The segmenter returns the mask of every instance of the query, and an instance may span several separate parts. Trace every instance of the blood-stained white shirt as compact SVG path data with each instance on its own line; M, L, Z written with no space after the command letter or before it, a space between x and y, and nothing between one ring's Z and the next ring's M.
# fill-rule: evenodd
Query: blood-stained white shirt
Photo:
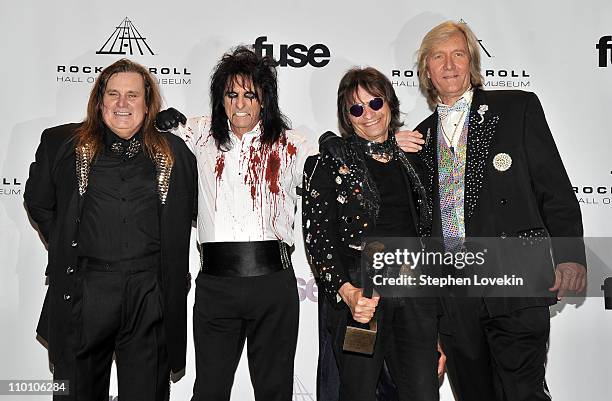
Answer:
M272 146L261 146L259 125L252 131L244 134L240 140L230 129L231 149L227 151L218 150L210 129L210 117L195 117L188 119L186 124L175 129L173 133L181 137L196 156L198 171L198 216L197 220L198 238L200 242L256 241L280 239L290 245L294 244L293 227L298 197L295 188L301 186L304 162L313 151L304 137L294 131L289 130Z

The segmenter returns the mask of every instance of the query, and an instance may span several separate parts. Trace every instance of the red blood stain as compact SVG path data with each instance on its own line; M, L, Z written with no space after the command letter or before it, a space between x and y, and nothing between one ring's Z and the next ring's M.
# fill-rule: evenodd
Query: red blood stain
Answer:
M287 148L287 152L290 157L296 155L297 150L296 146L292 143L288 143Z
M251 149L251 154L249 160L249 173L247 177L245 177L245 184L247 181L251 181L251 183L256 183L259 179L259 173L261 162L261 158L258 152L257 154L255 150L252 146Z
M248 173L245 177L245 184L248 183L250 184L250 189L252 200L254 201L256 196L257 190L257 186L259 183L260 176L259 172L261 168L261 157L259 153L252 143L249 149L249 164Z
M216 158L215 173L218 182L221 178L224 168L224 154L222 154Z
M278 183L280 167L281 162L278 153L279 152L275 150L270 153L266 167L265 178L269 186L271 193L275 194L279 194L279 188Z

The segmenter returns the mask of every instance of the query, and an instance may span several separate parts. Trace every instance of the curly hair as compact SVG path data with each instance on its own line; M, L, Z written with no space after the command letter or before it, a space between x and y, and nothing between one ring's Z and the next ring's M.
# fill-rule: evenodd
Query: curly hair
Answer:
M262 57L246 46L239 46L223 56L216 66L211 78L210 94L211 104L211 131L218 149L228 150L230 146L230 141L228 125L228 118L224 106L224 99L226 91L230 88L234 82L244 82L250 80L253 84L256 98L261 105L260 121L263 128L260 140L264 145L273 145L290 127L290 122L279 109L276 63L272 57Z

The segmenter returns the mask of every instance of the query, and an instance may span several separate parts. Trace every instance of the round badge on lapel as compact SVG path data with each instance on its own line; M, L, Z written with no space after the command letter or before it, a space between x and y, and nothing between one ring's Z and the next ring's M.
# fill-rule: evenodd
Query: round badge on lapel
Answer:
M511 167L512 163L512 159L510 155L506 153L499 153L494 156L493 161L493 165L496 170L502 172L506 171Z

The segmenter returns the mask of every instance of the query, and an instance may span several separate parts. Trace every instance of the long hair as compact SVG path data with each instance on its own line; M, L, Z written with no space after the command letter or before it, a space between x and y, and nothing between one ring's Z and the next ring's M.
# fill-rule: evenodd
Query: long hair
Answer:
M140 74L143 78L145 91L145 102L148 109L141 129L143 146L150 158L154 159L155 153L160 153L166 156L171 165L173 161L172 153L168 142L154 127L155 117L160 110L162 102L160 92L157 84L152 76L146 68L139 64L125 58L117 61L104 69L97 78L90 93L87 109L87 114L82 124L76 131L76 147L89 147L89 154L92 159L101 148L104 134L104 124L102 116L103 99L108 81L115 73L132 72Z
M483 79L480 62L481 59L478 40L466 23L452 21L448 20L438 25L428 32L423 39L418 52L418 66L420 89L428 101L429 107L434 107L437 102L439 94L427 74L427 59L431 51L435 45L446 40L454 34L460 33L465 37L468 49L470 60L470 81L473 88L483 87Z
M216 66L211 78L210 96L211 102L211 130L218 149L229 150L230 144L228 121L224 106L224 98L226 92L234 82L244 82L249 79L254 87L255 95L261 106L260 120L263 130L260 139L263 145L273 145L290 127L290 122L279 110L276 63L272 57L260 57L252 50L244 46L239 46L224 55Z
M354 130L350 121L348 114L348 109L355 101L354 97L359 87L363 88L367 92L374 96L381 97L389 105L391 116L388 131L394 133L401 127L403 123L400 119L400 102L396 95L392 85L388 78L379 71L371 67L362 68L354 67L347 71L340 82L337 94L337 112L340 134L346 138L353 134Z

